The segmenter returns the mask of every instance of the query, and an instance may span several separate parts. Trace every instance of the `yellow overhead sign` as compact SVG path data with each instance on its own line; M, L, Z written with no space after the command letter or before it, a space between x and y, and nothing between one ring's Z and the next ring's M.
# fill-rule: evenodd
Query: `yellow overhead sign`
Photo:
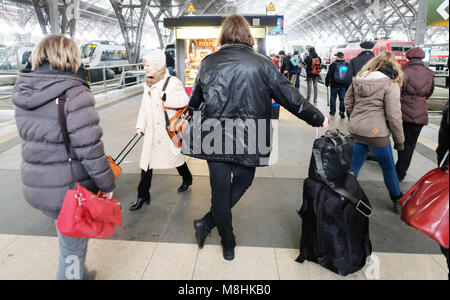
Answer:
M187 10L188 13L192 13L196 12L196 8L194 7L193 3L190 3L190 4Z
M276 10L272 2L271 2L267 8L267 11L273 11L271 12L275 11L276 11Z

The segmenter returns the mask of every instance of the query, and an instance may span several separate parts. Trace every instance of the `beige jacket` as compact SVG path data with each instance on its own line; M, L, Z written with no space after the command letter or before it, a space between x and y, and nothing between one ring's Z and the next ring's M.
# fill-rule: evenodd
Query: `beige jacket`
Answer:
M140 163L140 168L145 171L149 169L169 169L179 167L185 163L184 157L181 153L181 149L176 148L170 138L166 130L165 117L161 99L163 86L169 76L169 72L166 72L164 79L154 85L151 89L144 82L144 94L137 122L136 128L145 130L143 146ZM189 98L180 80L172 76L166 90L167 98L165 105L170 119L176 114L177 109L187 106L189 102Z
M350 117L349 127L349 131L355 141L371 146L382 147L389 145L390 141L389 137L392 134L396 150L402 150L405 139L403 130L401 104L400 99L400 86L381 72L375 72L365 77L356 77L353 82L348 91L345 100L345 104L348 116Z

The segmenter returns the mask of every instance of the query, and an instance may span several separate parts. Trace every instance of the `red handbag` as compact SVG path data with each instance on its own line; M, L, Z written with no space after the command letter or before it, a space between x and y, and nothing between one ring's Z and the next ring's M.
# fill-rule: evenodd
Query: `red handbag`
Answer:
M432 238L445 248L449 248L449 167L444 168L440 167L430 172L417 182L405 195L401 200L402 210L402 220L407 224L419 230Z
M96 195L78 183L73 183L66 194L56 225L61 234L73 238L105 238L109 237L114 233L116 225L122 225L122 219L120 203L114 199L108 200L101 196ZM74 158L71 151L66 119L64 112L64 106L67 99L64 96L57 99L59 119L64 142L69 158L70 171L74 182L76 177L74 172L72 162Z
M110 208L105 210L105 205L101 204L107 200L101 200L94 194L77 183L75 189L69 189L65 197L62 208L56 223L59 231L65 236L73 238L96 238L100 239L109 237L114 233L116 225L121 225L122 221L119 203L115 200L111 199L109 204ZM115 221L115 223L108 221Z

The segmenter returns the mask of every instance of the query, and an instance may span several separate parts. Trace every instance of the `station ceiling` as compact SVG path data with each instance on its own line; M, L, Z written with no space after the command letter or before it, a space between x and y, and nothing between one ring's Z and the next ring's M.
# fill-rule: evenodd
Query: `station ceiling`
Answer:
M276 10L273 14L285 15L285 34L282 39L286 43L295 40L300 42L313 44L322 43L334 44L356 40L371 39L387 37L400 40L414 40L418 4L418 0L320 0L316 1L304 0L197 0L190 1L181 0L150 0L151 12L155 19L147 18L143 38L148 40L147 43L154 43L156 34L155 25L156 23L166 44L172 36L169 31L162 26L162 19L188 14L187 9L190 2L196 9L195 15L206 15L238 13L243 14L266 14L266 8L271 1ZM81 19L78 26L76 39L80 40L97 39L115 39L122 34L110 0L81 0ZM35 14L32 0L0 0L0 16L4 23L13 29L17 39L32 39L32 32L39 33L39 26ZM427 34L427 43L448 43L448 27L429 27ZM112 0L135 4L140 4L140 0Z

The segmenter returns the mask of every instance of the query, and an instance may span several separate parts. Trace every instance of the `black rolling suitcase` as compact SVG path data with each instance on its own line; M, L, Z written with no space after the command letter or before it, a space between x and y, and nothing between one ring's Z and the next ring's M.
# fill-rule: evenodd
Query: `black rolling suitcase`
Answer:
M302 235L300 245L300 255L296 262L302 263L306 260L314 262L340 275L345 276L357 272L365 266L367 259L372 254L372 248L369 235L369 218L372 212L369 200L355 178L350 172L351 155L352 147L348 147L352 140L344 136L337 131L333 132L328 131L326 135L315 141L310 170L310 178L305 180L304 185L303 204L299 214L302 219ZM335 177L330 179L327 174Z

